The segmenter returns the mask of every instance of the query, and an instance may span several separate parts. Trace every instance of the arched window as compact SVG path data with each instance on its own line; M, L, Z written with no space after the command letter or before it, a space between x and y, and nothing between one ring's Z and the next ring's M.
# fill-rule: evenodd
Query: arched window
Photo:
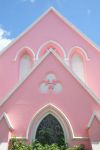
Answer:
M55 143L59 145L60 146L65 144L65 142L64 133L62 128L60 124L56 118L51 114L48 114L40 123L37 129L36 135L36 139L42 144L44 145L45 144L51 144Z
M77 53L73 54L73 55L71 59L71 66L74 73L83 81L85 81L84 76L84 65L82 56L81 56Z
M20 68L19 79L22 80L24 79L27 74L28 74L32 67L32 61L30 57L27 53L26 53L22 55L20 59Z

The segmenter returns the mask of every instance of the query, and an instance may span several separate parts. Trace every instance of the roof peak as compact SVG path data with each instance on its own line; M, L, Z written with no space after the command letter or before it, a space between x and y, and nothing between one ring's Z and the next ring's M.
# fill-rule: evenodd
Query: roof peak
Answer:
M92 41L78 29L68 20L55 8L53 7L51 7L46 10L48 11L44 11L44 13L37 19L35 20L37 21L35 21L23 32L12 42L5 48L4 49L0 54L0 56L3 54L12 46L19 40L36 25L47 15L51 12L53 12L56 16L60 18L60 20L61 20L67 25L75 32L77 33L75 34L77 34L87 42L99 52L100 52L98 47L92 42L94 41Z
M14 129L7 114L6 114L4 111L0 117L0 121L2 121L3 117L5 120L7 125L10 130L14 130Z
M48 12L52 11L56 13L57 11L59 13L55 7L52 6L48 8L46 12Z

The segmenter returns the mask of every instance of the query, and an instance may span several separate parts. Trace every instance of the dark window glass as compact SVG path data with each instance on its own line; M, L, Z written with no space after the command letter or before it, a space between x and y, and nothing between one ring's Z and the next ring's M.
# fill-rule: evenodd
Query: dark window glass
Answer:
M48 145L55 143L59 145L59 146L64 145L65 142L64 137L64 133L62 128L59 122L58 121L53 115L50 114L46 116L40 123L37 130L36 134L36 138L40 143L44 145L45 144L50 144Z

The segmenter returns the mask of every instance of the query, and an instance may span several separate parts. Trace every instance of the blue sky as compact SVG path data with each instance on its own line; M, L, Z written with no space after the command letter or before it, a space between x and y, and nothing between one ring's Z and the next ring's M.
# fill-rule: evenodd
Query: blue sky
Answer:
M51 7L51 6L55 8L66 18L82 32L89 38L97 45L100 46L100 0L0 0L0 49L1 49L6 45L8 44L18 36L19 36L21 32L22 32L49 8Z

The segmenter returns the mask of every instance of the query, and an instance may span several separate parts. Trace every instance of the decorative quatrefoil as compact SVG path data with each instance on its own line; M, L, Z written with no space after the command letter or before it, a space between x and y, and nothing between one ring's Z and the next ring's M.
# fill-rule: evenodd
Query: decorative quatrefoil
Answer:
M55 75L51 73L49 73L45 78L41 84L40 87L40 89L42 93L46 93L51 91L55 93L59 93L62 89L62 87L61 83L57 80Z

